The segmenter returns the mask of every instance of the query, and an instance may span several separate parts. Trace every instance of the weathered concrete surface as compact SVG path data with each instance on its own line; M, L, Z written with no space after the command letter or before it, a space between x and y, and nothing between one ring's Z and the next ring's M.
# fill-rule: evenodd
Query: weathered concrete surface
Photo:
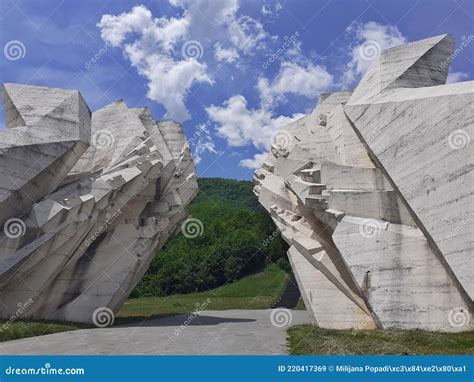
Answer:
M13 317L90 322L98 319L103 312L117 311L146 271L153 257L170 236L179 231L181 222L187 217L185 208L198 192L194 163L181 125L171 121L154 121L148 109L129 109L123 101L117 101L91 114L78 91L74 91L13 84L4 84L4 105L8 129L0 131L0 221L4 225L0 237L0 317L7 319Z
M308 115L280 130L276 135L268 158L254 176L255 192L290 246L288 254L306 305L320 326L331 328L391 328L464 331L473 329L474 257L474 209L473 146L470 141L474 135L474 82L445 85L454 41L448 34L385 50L373 63L355 90L322 95L316 108Z
M51 89L42 87L6 84L2 86L6 128L0 132L0 172L0 226L8 220L22 214L47 193L52 192L63 180L76 162L89 145L91 124L91 113L79 92L75 90Z
M287 325L279 327L272 324L271 314L273 310L228 310L226 311L202 311L190 321L190 315L184 315L147 321L141 326L135 325L96 329L79 330L0 343L0 354L89 354L165 354L169 355L210 354L286 354L286 335ZM298 310L291 310L291 326L310 322L308 311ZM185 321L191 323L180 330Z

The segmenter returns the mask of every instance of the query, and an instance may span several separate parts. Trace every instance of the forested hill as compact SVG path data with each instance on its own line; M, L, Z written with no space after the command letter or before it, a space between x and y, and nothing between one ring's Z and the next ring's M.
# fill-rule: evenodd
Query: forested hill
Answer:
M181 234L169 240L164 249L155 257L147 273L132 293L132 297L153 296L161 296L179 293L188 293L211 289L227 283L235 281L246 275L259 272L268 264L276 263L283 268L287 268L286 252L287 246L279 236L271 240L266 240L275 233L275 226L265 210L261 207L252 191L253 186L252 182L218 178L202 178L198 180L200 190L197 197L188 207L192 217L202 222L203 232L199 237L188 238Z
M236 206L246 207L254 210L262 208L253 192L253 183L249 181L239 181L231 179L217 178L202 178L198 180L199 186L199 193L197 197L194 201L194 203L199 203L208 199L218 199L232 204Z

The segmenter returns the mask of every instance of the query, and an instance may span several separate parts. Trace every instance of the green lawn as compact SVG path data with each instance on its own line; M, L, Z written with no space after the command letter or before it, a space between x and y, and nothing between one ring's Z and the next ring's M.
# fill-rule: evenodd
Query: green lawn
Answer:
M38 336L73 330L79 329L79 325L68 323L60 323L38 322L26 321L20 322L16 322L10 325L4 321L0 321L0 342L29 337Z
M410 354L436 354L440 355L457 354L474 354L474 332L455 334L414 331L359 331L322 329L314 325L298 325L288 329L288 343L289 353L293 355L307 355L328 354L351 355ZM275 266L270 266L263 272L243 278L237 282L204 292L166 297L153 297L132 299L128 300L116 317L115 326L127 322L179 314L184 314L199 310L248 309L267 309L275 303L285 287L288 279L288 274ZM88 326L79 324L36 322L17 322L7 328L3 327L4 322L0 322L0 342L22 338L78 329ZM296 309L303 309L304 305L301 300Z
M289 353L293 355L308 355L327 354L350 355L400 354L474 354L474 332L455 334L414 331L359 331L322 329L314 325L298 325L288 329L288 343ZM275 303L285 288L289 275L276 266L269 266L263 272L248 276L236 282L209 291L183 295L174 295L166 297L152 297L129 299L118 313L115 322L116 326L127 322L187 313L203 310L248 309L267 309ZM5 327L5 322L0 322L0 342L21 338L36 336L89 327L82 324L23 321ZM304 309L304 304L301 299L296 309Z
M198 310L254 309L266 309L271 307L282 293L288 280L288 274L275 265L266 268L264 272L245 277L238 281L215 289L203 292L181 295L174 295L163 297L149 297L129 299L118 313L118 322L135 318L145 319L151 316L158 317L188 313Z
M288 274L276 266L268 266L264 272L248 276L236 282L209 291L183 295L174 295L166 297L156 297L129 299L117 315L114 325L119 325L127 322L187 313L199 310L252 309L265 309L271 307L276 301L284 289L288 279ZM19 321L7 326L5 321L0 321L0 342L29 337L38 336L83 328L91 326L82 324L26 321Z
M322 329L314 325L300 325L289 328L288 333L288 341L289 353L293 355L318 355L322 354L351 355L407 354L412 355L426 354L435 355L453 355L474 354L474 332L464 333L439 333L416 330L410 331L383 330L367 331L333 330Z
M302 298L300 297L296 306L294 309L297 310L306 310L306 307Z

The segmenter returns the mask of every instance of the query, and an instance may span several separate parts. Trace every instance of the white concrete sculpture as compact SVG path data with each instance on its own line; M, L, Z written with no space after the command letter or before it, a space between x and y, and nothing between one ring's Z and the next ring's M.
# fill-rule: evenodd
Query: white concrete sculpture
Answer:
M92 113L78 91L4 83L3 90L6 129L0 130L0 223L3 227L0 240L0 317L6 319L17 316L21 307L21 319L42 319L100 323L119 309L147 269L157 250L180 228L180 224L186 217L185 207L197 193L195 169L182 126L172 121L154 121L148 109L130 109L120 100Z
M474 238L473 147L469 139L474 136L474 81L445 85L455 40L448 34L385 50L375 60L355 90L322 95L313 112L281 130L275 135L271 151L262 168L255 172L255 192L290 246L288 255L306 305L320 327L341 329L412 328L455 332L473 330L472 316L474 289Z

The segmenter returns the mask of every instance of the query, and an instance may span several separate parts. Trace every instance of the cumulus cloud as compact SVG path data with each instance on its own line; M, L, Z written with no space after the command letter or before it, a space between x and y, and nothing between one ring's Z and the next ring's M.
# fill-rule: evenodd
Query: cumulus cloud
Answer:
M234 47L228 48L223 48L220 43L216 43L214 46L215 50L215 56L218 61L222 61L226 62L231 63L235 62L239 57L239 53L238 53L237 49L233 48Z
M250 144L264 152L258 153L252 158L240 161L241 166L249 168L256 168L260 166L265 158L271 142L271 138L276 131L294 121L304 116L304 114L296 113L291 116L282 116L274 117L270 111L263 108L253 109L249 108L246 99L241 95L235 95L224 102L222 106L210 106L206 110L210 119L218 125L216 134L225 139L230 146L237 147L245 146Z
M261 9L261 13L265 16L268 16L272 14L272 11L269 6L265 5L263 5Z
M148 97L164 106L166 110L166 117L181 121L189 119L190 115L186 107L186 97L193 85L201 83L212 85L214 81L208 73L208 63L204 62L206 49L215 49L215 59L233 64L241 54L251 55L269 36L259 21L248 16L239 14L239 0L223 0L216 2L212 0L169 0L173 6L182 8L183 12L179 17L154 17L149 9L142 5L133 7L130 11L117 15L103 15L98 25L101 31L101 36L104 41L109 41L112 46L121 48L124 54L139 73L148 80ZM182 46L191 41L195 41L199 55L190 55L182 54Z
M318 65L308 64L304 66L289 62L282 62L280 70L275 79L270 83L268 79L261 77L258 82L257 87L260 94L262 105L265 108L272 107L276 103L284 99L284 94L293 94L315 99L321 92L326 91L333 85L333 76L323 67Z
M211 135L208 124L201 124L196 127L195 133L189 140L190 145L192 149L194 161L198 165L201 161L203 156L206 152L212 154L219 154L218 150L217 150Z
M396 26L388 25L384 25L371 21L364 24L358 23L353 23L347 30L351 38L357 42L349 48L351 58L348 64L342 80L342 86L345 87L352 85L357 80L366 72L371 62L380 54L381 50L389 48L406 43L406 39Z
M277 3L264 4L261 9L262 16L263 15L267 17L277 16L278 14L283 8L282 4L279 2L275 2Z
M136 45L141 45L144 49L147 42L149 46L156 43L166 51L170 51L175 43L181 39L186 33L189 26L189 21L185 18L178 19L176 18L153 18L150 10L143 5L139 5L132 8L131 12L125 12L117 16L107 14L102 16L101 20L98 26L101 30L101 36L103 40L108 41L114 46L120 46L124 41L128 34L137 34L142 38L138 40Z
M270 36L264 29L262 24L257 20L245 15L239 14L239 0L170 0L170 3L177 7L181 7L184 11L183 17L189 21L189 33L193 38L202 42L209 40L218 41L228 48L233 48L246 54L252 54L254 49L257 48L262 41Z
M463 72L449 72L448 75L447 79L447 83L455 83L460 82L469 78L469 76L467 73Z
M214 85L210 68L218 63L238 65L241 57L255 55L257 51L267 53L267 43L274 42L276 37L268 34L259 20L239 13L239 0L169 0L170 4L182 10L176 17L154 17L149 9L142 5L133 7L130 11L117 15L103 15L98 25L102 39L119 48L139 74L148 80L148 97L164 106L167 118L183 121L191 118L186 106L186 98L192 87L198 84ZM260 101L258 107L250 108L244 96L237 94L218 105L211 105L205 109L209 117L215 124L218 136L224 138L229 146L236 147L252 145L260 151L252 158L245 159L240 162L241 166L252 168L259 166L267 155L272 135L279 129L303 116L298 113L289 116L273 114L276 106L286 101L288 95L295 95L315 100L321 92L325 92L334 87L334 78L324 66L312 62L302 54L302 42L295 40L285 54L277 74L272 79L260 75L256 85ZM395 26L383 25L373 22L363 24L355 23L348 28L351 40L349 59L341 84L353 84L367 69L370 63L365 48L370 43L379 50L405 43L406 39ZM197 127L197 135L192 143L196 162L200 161L204 153L217 153L208 125ZM282 9L281 3L274 5L264 5L261 10L262 15L271 17ZM198 55L188 54L182 47L191 42L196 43ZM453 82L464 78L464 72L450 73L449 81Z
M216 106L212 105L206 109L209 116L218 125L217 132L219 136L226 139L227 143L231 146L244 146L250 144L260 149L268 149L273 133L282 127L305 115L298 113L290 117L286 116L273 117L271 112L262 108L258 109L252 109L248 108L247 101L242 95L235 95L224 102L222 106Z
M324 67L307 62L303 64L288 62L283 62L275 78L271 81L264 77L260 77L256 86L260 99L260 106L254 109L249 108L246 98L241 95L236 95L228 99L220 106L213 105L206 108L209 118L217 124L216 130L218 135L226 140L228 145L236 147L251 145L264 152L258 153L252 158L245 159L240 162L241 166L249 168L258 168L265 158L270 145L273 134L281 128L304 116L304 114L296 113L290 116L273 116L273 109L280 102L284 101L287 93L307 97L315 100L321 92L326 91L333 85L333 76L327 72Z
M190 115L185 105L185 96L189 89L196 83L213 83L211 79L206 72L207 66L192 57L182 59L173 54L175 45L186 37L190 21L184 18L179 19L173 18L154 18L149 10L141 5L133 8L130 12L121 14L117 16L109 15L104 15L98 25L101 30L102 39L110 42L112 46L121 47L125 55L141 75L148 79L148 97L153 100L162 104L166 109L166 117L181 121L189 119Z
M251 169L255 169L260 168L263 164L265 160L268 155L268 152L262 152L264 153L259 153L255 154L253 158L241 160L239 163L240 166Z

